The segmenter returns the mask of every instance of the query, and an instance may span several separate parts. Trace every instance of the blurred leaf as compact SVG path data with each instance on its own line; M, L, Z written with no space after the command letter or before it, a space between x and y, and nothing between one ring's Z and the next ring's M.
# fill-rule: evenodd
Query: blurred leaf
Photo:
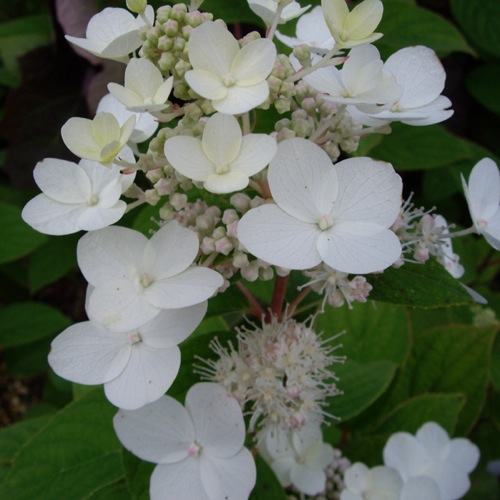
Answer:
M0 310L0 345L6 347L21 346L46 337L50 337L54 336L70 325L70 321L56 309L40 302L25 302L23 303L16 303Z
M339 379L338 386L341 390L343 394L338 396L328 398L328 407L324 407L328 413L340 418L340 424L360 414L374 403L388 388L395 374L397 366L393 363L385 361L379 361L366 364L360 364L354 361L347 360L344 365L334 365L334 370Z
M3 354L10 376L29 376L38 375L46 372L49 368L47 358L50 348L51 338L47 338L25 345L18 346L5 349Z
M466 402L460 415L456 430L457 434L467 434L476 421L480 414L485 400L486 389L490 379L491 352L494 336L497 330L497 326L477 327L469 325L451 325L443 327L434 328L416 337L414 341L414 348L393 395L397 405L412 397L430 392L437 393L463 393L466 397Z
M121 460L121 446L115 435L112 424L112 418L116 410L105 400L102 389L96 389L58 412L42 430L25 443L16 455L11 469L0 486L0 497L21 500L52 500L57 498L85 499L105 487L123 478L124 472Z
M257 481L255 486L250 495L249 500L262 500L266 499L279 500L286 500L289 498L285 492L283 487L272 470L261 456L256 456L255 459L257 470Z
M21 209L14 205L6 203L0 202L0 264L15 260L28 254L40 246L47 241L47 237L37 232L26 224L21 217Z
M467 292L461 285L459 281L454 278L439 264L432 259L423 264L406 263L399 269L390 268L385 270L382 274L374 276L369 280L374 287L369 297L374 300L418 307L434 308L447 306L471 304L473 300Z
M500 64L488 64L477 67L467 75L466 84L468 90L473 97L483 106L494 113L500 114L500 102L498 98L498 83L500 80Z
M452 13L460 26L472 43L489 53L500 57L500 2L497 0L483 0L479 3L469 0L450 0Z
M446 393L448 394L423 394L409 399L390 411L377 427L374 432L378 434L390 434L402 431L409 432L414 434L424 423L431 421L437 422L450 433L453 433L459 414L465 403L465 396L461 394Z
M156 466L156 464L143 461L131 453L124 449L123 452L123 464L125 469L128 488L131 497L135 500L149 500L149 487L151 474Z
M347 354L349 362L352 360L365 363L375 361L390 361L401 365L409 352L410 342L408 326L404 308L389 304L370 301L365 304L355 303L352 310L346 306L341 308L328 308L325 313L317 316L314 329L318 332L323 331L323 338L327 340L329 336L345 330L346 334L334 341L332 345L342 343L342 350L338 350L338 354Z
M101 488L91 493L89 496L85 497L85 500L125 500L134 498L130 494L125 481L121 480L113 484L104 486Z
M472 153L467 141L450 133L437 124L425 127L412 127L402 124L392 124L392 134L383 137L379 144L370 150L370 157L392 163L395 169L399 171L426 170L449 165L457 161L470 158Z
M385 34L376 44L384 59L399 49L412 45L424 45L433 49L442 57L452 52L462 52L474 54L473 50L469 45L464 37L450 21L431 11L409 3L397 2L384 2L384 13L381 22L376 31Z
M209 12L213 13L215 19L219 18L224 20L227 24L238 22L247 22L255 24L259 24L260 18L253 13L248 6L247 0L232 0L229 2L222 2L219 0L205 0L201 8L205 12Z
M57 237L49 239L47 243L34 252L30 259L28 275L31 293L35 293L43 287L56 281L64 276L77 265L76 258L76 245L80 235L78 234Z

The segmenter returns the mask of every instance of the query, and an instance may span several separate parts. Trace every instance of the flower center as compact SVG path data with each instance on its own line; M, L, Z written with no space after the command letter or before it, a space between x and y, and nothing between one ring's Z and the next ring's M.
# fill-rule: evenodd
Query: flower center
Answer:
M215 172L217 174L227 174L225 173L229 172L229 167L227 163L222 163L224 164L220 164L216 165Z
M201 451L201 447L195 442L191 444L188 449L188 456L191 457L198 457Z
M128 339L131 344L134 345L139 343L143 340L142 339L138 331L134 331L136 332L130 332L127 336Z
M93 206L97 204L99 200L98 196L94 193L91 193L91 194L88 199L87 202L89 206Z
M227 87L231 87L235 85L236 83L236 78L230 73L229 73L222 77L222 81L225 86Z
M487 229L488 225L488 221L484 219L479 219L477 220L477 224L480 228L484 229Z
M148 274L147 273L143 273L140 278L139 281L143 288L147 288L148 287L153 283L154 279Z
M332 218L329 214L324 214L326 215L322 215L318 220L317 223L319 227L322 231L328 229L334 225L334 222Z

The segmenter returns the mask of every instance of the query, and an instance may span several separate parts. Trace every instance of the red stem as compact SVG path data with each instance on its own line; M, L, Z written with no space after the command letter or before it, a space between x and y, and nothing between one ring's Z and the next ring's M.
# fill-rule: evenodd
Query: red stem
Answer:
M240 280L236 284L240 290L244 295L247 299L251 307L246 313L251 314L260 319L267 314L263 308L258 302L252 294Z
M285 300L285 296L288 282L288 276L283 277L277 276L274 289L270 307L270 313L272 314L282 316L283 305ZM267 321L269 316L268 314L265 321Z

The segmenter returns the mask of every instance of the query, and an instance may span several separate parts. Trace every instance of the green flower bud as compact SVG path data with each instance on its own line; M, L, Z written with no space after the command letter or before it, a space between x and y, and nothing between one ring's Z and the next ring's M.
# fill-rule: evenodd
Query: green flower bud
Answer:
M170 18L172 7L167 5L166 6L162 6L157 9L156 14L156 20L159 24L163 24L167 22Z
M178 33L179 26L177 21L173 20L174 19L170 19L162 25L163 30L168 37L174 38Z
M179 77L180 79L184 76L187 71L191 69L191 64L183 60L179 60L175 65L175 71Z
M303 66L310 66L311 62L311 52L310 47L305 44L303 44L296 46L293 50L293 54L298 60L301 64Z
M139 14L145 11L147 4L147 0L126 0L126 4L128 9L132 12Z
M158 64L159 68L163 71L171 71L174 67L177 61L175 57L172 53L168 52L163 52L160 57Z
M278 113L281 114L288 112L290 109L291 104L289 99L282 97L280 97L274 101L274 105Z
M175 20L178 21L183 21L184 18L187 12L187 5L183 3L178 3L173 6L172 9L170 17Z
M168 52L172 50L173 46L173 40L166 35L162 35L158 40L158 44L157 45L158 49L164 52Z

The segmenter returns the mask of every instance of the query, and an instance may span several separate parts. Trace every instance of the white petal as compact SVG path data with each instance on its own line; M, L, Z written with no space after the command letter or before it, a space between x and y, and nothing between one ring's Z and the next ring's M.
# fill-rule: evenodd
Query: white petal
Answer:
M429 455L435 460L440 460L445 447L449 444L450 440L448 433L440 426L434 422L428 422L419 428L415 436L419 442L423 445Z
M436 483L441 494L440 497L443 500L453 500L463 497L470 487L470 481L467 473L460 469L450 462L440 462L434 461L428 463L427 466L422 469L422 475L432 478Z
M474 218L487 220L491 218L499 208L500 198L500 172L495 162L489 158L484 158L476 164L470 174L468 188L468 196L470 200Z
M248 186L249 182L249 177L244 173L238 171L234 172L229 171L225 174L213 174L207 177L206 181L204 183L204 188L213 193L222 194L241 190Z
M354 96L376 86L381 77L383 64L378 51L373 45L364 45L351 49L349 56L344 64L341 73L345 87L349 89Z
M212 22L205 22L192 31L188 44L188 51L190 63L195 70L205 70L215 74L220 77L227 75L230 71L233 60L240 49L238 43L231 33L225 27L218 23ZM188 83L191 84L188 79Z
M368 467L362 463L358 462L351 465L346 471L344 475L344 480L346 487L354 493L361 493L368 487L370 479L370 471Z
M114 331L124 331L134 329L152 319L160 312L159 308L151 304L144 294L137 290L137 286L127 279L118 280L114 279L107 284L96 287L90 296L87 306L87 313L90 318L104 325L108 328Z
M113 205L119 198L121 193L121 189L120 185L121 181L124 176L120 173L120 167L115 166L108 168L97 162L85 159L81 159L78 165L78 167L86 173L91 183L92 193L97 194L98 192L100 200L104 196L107 198L111 198L110 205Z
M299 464L294 467L290 470L290 478L293 484L299 491L308 495L315 495L320 493L325 490L326 484L326 474L323 470L311 469Z
M228 90L221 81L220 77L214 73L204 70L197 69L186 72L185 78L190 87L199 95L208 99L223 99L227 96Z
M150 60L141 58L134 58L129 61L125 73L125 87L129 89L141 97L143 101L147 98L153 98L157 90L163 82L163 78L160 71Z
M388 163L373 160L366 157L346 159L334 165L337 171L339 187L338 195L331 215L337 221L359 221L372 222L387 228L393 224L399 213L401 204L402 182L400 176L396 174L392 166Z
M163 308L170 309L188 307L199 303L211 297L215 292L223 283L223 278L219 273L210 269L203 267L192 267L181 273L163 280L155 281L152 285L145 289L145 295L150 303L159 308Z
M88 233L79 240L77 248L77 257L79 266L87 281L94 286L103 285L126 275L131 266L137 268L141 265L144 249L147 243L147 238L137 231L122 227L109 227Z
M217 166L224 165L229 165L237 156L240 150L242 138L241 130L237 120L234 116L217 113L210 117L207 121L203 132L202 145L203 152L209 160Z
M322 261L316 247L316 241L320 233L317 224L303 222L287 214L276 205L263 205L247 212L238 223L238 238L248 251L257 257L271 264L290 269L307 269L315 266Z
M171 221L160 228L147 243L144 250L143 263L143 269L150 274L154 280L162 280L176 275L187 269L193 262L199 250L199 243L197 234L192 230L182 226L175 221Z
M245 447L235 455L229 458L218 458L211 456L202 456L200 462L200 476L205 489L210 499L218 499L247 500L256 483L256 469L254 460L250 452Z
M400 500L444 500L436 483L433 479L424 476L412 477L403 485L399 499Z
M231 164L231 171L239 171L244 173L249 177L259 172L268 165L275 155L277 151L277 145L275 139L265 134L248 134L243 137L239 154Z
M395 469L384 466L377 466L370 470L372 488L374 491L389 492L393 494L395 499L399 498L399 494L403 485L403 482L399 474ZM419 499L423 500L423 498Z
M184 341L197 327L202 320L207 310L207 302L205 301L190 307L168 310L163 310L152 320L145 324L140 326L138 330L144 344L157 349L166 349L177 345Z
M249 87L241 87L237 85L227 88L227 95L223 98L213 100L212 105L218 112L229 114L240 114L248 111L258 106L264 102L269 95L269 88L266 80L256 85Z
M325 470L328 465L331 464L334 458L334 452L333 448L329 443L318 442L309 447L306 457L305 465L310 468L313 469Z
M275 63L277 54L275 45L271 40L265 39L258 39L252 41L243 47L235 57L232 65L231 72L236 79L238 86L253 86L265 80L269 75Z
M366 0L356 5L346 18L344 25L345 30L349 33L349 38L356 40L363 39L372 34L380 22L383 14L383 3L379 0Z
M158 88L155 93L153 97L154 102L159 103L165 103L170 95L173 85L173 76L171 76L162 83Z
M109 93L128 108L137 107L141 106L144 102L141 96L129 89L128 89L121 85L112 82L107 85Z
M194 430L189 414L182 405L171 397L165 396L154 402L136 410L120 410L113 419L114 429L123 446L140 458L155 463L168 463L180 461L187 457L188 449L195 439Z
M61 127L61 134L63 141L70 151L80 158L86 158L97 161L100 161L100 149L97 145L92 132L92 121L88 119L77 117L72 117Z
M157 400L164 395L173 382L179 371L181 358L179 348L175 346L168 349L159 349L151 347L142 342L131 347L130 358L125 368L119 376L106 383L104 387L106 396L111 403L120 408L127 410L134 410Z
M90 180L86 173L77 165L68 161L48 158L36 164L33 174L35 181L44 194L58 202L74 204L78 203L87 202L91 191L91 187Z
M22 213L22 217L24 221L36 230L42 233L52 235L60 235L71 234L79 231L83 228L79 225L79 216L88 208L88 204L80 204L72 205L55 201L44 194L40 194L28 202L23 209Z
M437 98L444 88L446 75L441 63L433 50L427 47L421 46L403 48L388 58L385 64L385 68L389 71L394 74L398 83L403 87L403 94L399 101L400 107L404 109L411 108L416 108L427 104Z
M164 465L158 465L155 469L151 477L150 486L150 492L151 500L178 500L182 499L211 500L215 500L208 496L206 492L200 476L200 460L189 457L180 462Z
M347 223L341 222L337 223L331 228L322 232L319 236L317 242L318 251L323 261L332 268L342 272L353 274L365 274L380 271L392 265L401 255L401 242L393 232L378 225L370 223L352 221Z
M342 75L339 69L333 66L321 68L314 71L309 75L305 76L304 79L309 85L320 92L333 96L342 96L345 90L345 87L342 81Z
M91 231L100 229L111 225L120 220L126 210L127 205L124 201L119 201L113 206L108 208L104 208L98 205L87 207L78 217L78 224L80 228L86 231Z
M334 204L338 188L336 171L326 153L318 146L307 140L299 138L295 138L281 142L278 146L278 150L269 167L268 176L270 188L276 203L287 213L303 222L316 223L320 216L330 213Z
M467 473L471 473L478 464L480 456L480 452L477 446L466 438L455 438L448 444L443 452L443 459L453 464L461 470Z
M287 487L291 485L292 481L290 477L291 470L296 466L296 462L293 458L288 456L285 456L278 459L271 463L271 467L276 476L280 482L282 486Z
M230 458L242 449L245 437L245 426L241 409L237 400L229 395L224 387L215 383L204 382L196 384L189 390L186 396L185 406L191 417L195 429L196 439L207 455L220 458Z
M429 462L429 457L421 443L415 437L408 433L400 432L392 435L387 442L383 451L384 464L398 471L404 481L414 476L419 475L424 466Z
M71 325L53 340L48 359L50 366L60 376L73 382L88 385L92 385L104 383L118 376L124 369L130 357L130 345L125 334L114 333L95 322L88 321Z
M198 181L204 181L208 176L212 174L215 168L212 162L208 159L203 151L200 140L193 137L181 136L176 136L169 139L165 142L164 151L166 158L173 167L183 175L191 179Z

